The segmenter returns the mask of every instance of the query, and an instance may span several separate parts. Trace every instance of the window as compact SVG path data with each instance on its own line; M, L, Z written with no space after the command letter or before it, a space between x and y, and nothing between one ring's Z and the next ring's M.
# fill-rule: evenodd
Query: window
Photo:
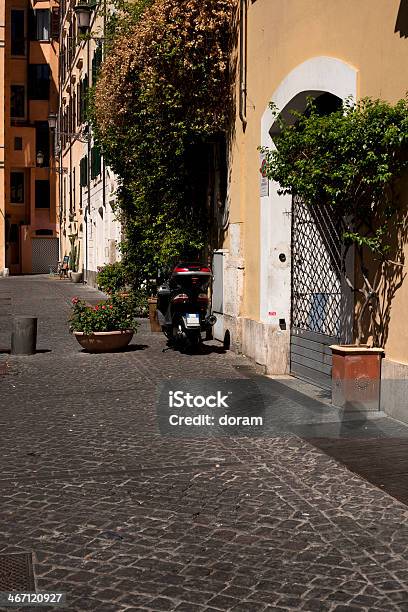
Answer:
M22 137L14 137L14 150L17 151L22 151L23 146L23 142Z
M97 146L93 146L91 150L91 178L93 179L97 178L100 174L101 172L101 156L99 148Z
M34 11L35 17L35 40L40 41L48 41L50 38L50 11L47 9L37 9Z
M53 230L47 229L38 229L40 230L36 230L35 234L38 236L52 236L53 234Z
M10 202L14 204L24 204L24 172L18 171L14 172L11 172L10 177Z
M35 208L50 208L50 184L49 180L35 180Z
M77 116L76 109L77 111L76 94L74 90L74 92L72 95L72 132L74 132L76 131L77 123Z
M30 64L28 67L28 89L29 87L28 95L30 100L48 100L50 91L50 67L46 64Z
M92 63L92 84L94 85L96 82L98 75L99 70L102 62L102 47L98 46L95 51L93 56Z
M25 118L25 89L24 85L11 85L11 118Z
M18 241L18 234L19 236L18 225L16 224L11 224L10 228L9 237L9 242L12 243L17 243Z
M50 145L50 133L48 124L48 120L43 122L35 122L36 138L36 155L38 152L42 152L44 156L44 160L43 167L49 167Z
M24 10L11 9L11 54L15 56L25 56L25 14Z
M82 124L86 119L87 109L88 83L88 78L86 75L80 84L80 107L79 124Z

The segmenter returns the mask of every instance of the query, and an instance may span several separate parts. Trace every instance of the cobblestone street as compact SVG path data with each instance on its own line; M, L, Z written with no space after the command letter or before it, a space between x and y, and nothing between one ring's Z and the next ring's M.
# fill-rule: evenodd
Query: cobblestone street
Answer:
M38 354L24 358L0 353L1 460L0 555L33 551L38 590L67 592L67 610L113 611L256 612L287 610L317 611L408 610L408 507L347 469L305 440L341 426L338 413L321 398L305 395L299 401L302 385L284 390L284 383L258 376L245 358L222 350L215 342L194 356L161 349L166 345L162 334L151 334L144 320L127 351L113 354L88 354L82 351L66 324L72 296L96 299L100 294L90 288L45 277L0 278L0 299L10 301L12 313L39 316ZM174 438L159 435L155 406L159 381L173 379L242 379L248 377L257 381L273 424L264 437ZM6 318L0 320L0 347L10 348L8 323ZM395 427L405 436L405 427L372 421L368 427Z

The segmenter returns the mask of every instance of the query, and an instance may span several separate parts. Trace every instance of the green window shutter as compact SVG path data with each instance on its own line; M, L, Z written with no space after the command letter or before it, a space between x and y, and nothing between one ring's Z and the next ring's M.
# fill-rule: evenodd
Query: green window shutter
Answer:
M80 183L81 187L86 187L88 183L88 157L85 155L80 161Z
M101 173L101 153L99 147L95 147L96 155L96 171L98 177Z
M102 62L102 47L98 46L95 51L93 56L92 63L92 82L93 86L95 84L98 77L98 74L100 66Z
M101 171L101 156L99 147L95 145L91 150L91 178L94 179L98 177L100 175Z
M81 125L86 119L87 109L88 82L88 78L86 76L80 83L80 88L79 92L80 96L79 109L79 116Z

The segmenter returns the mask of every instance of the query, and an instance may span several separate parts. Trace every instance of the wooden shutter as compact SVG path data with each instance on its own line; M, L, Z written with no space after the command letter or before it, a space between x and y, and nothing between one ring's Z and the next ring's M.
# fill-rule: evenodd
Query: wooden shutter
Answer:
M51 38L55 40L59 39L60 26L60 22L59 7L52 7L51 12Z

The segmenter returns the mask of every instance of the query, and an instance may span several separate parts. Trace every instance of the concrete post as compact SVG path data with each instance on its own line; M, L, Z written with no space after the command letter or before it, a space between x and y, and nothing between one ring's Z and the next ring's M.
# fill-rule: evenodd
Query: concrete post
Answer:
M11 354L18 355L33 355L36 351L37 327L37 318L25 316L16 316L13 321L13 324L11 340Z

